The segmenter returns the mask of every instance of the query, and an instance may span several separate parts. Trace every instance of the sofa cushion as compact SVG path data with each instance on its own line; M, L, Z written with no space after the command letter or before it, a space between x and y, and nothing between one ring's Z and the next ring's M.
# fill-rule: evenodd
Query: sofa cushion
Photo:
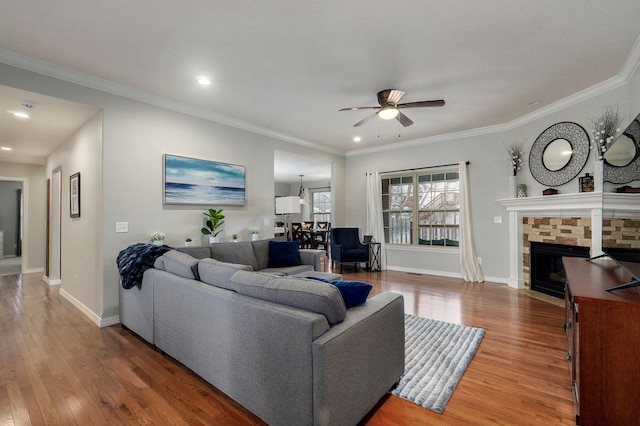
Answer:
M246 265L222 262L211 258L203 259L197 264L201 282L230 290L235 290L234 285L230 283L230 279L238 270L251 271L254 269L250 266Z
M301 264L300 257L300 241L288 241L284 242L278 241L269 241L269 253L268 268L275 268L297 266Z
M257 264L257 270L261 270L268 267L269 255L269 244L271 240L266 239L264 240L251 241L251 245L252 245Z
M342 322L346 315L346 307L338 289L332 285L311 280L289 277L275 277L268 274L256 272L238 271L231 277L231 281L234 285L236 292L252 297L302 309L324 315L330 324Z
M338 288L344 300L347 309L363 304L366 300L369 293L372 288L372 285L362 282L354 281L332 280L320 277L316 277L310 276L309 279L317 280L331 284Z
M154 266L157 269L165 270L185 278L194 279L199 279L198 266L199 260L185 253L175 250L170 250L165 253L156 259Z
M210 258L211 256L211 251L209 246L193 246L189 247L181 247L177 248L177 250L187 254L197 259Z
M299 264L301 265L287 267L271 268L266 268L259 271L261 272L282 275L290 276L294 275L298 275L306 272L310 272L314 271L314 266L305 264Z
M251 242L244 241L242 242L232 242L214 243L210 244L211 254L212 258L222 262L249 265L255 270L259 268L256 260Z

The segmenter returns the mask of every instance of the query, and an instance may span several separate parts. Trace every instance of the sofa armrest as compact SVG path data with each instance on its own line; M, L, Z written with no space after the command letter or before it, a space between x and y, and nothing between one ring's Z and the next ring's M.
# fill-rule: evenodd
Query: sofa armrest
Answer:
M390 292L385 292L368 299L365 304L349 309L343 322L334 326L313 342L314 412L314 424L320 425L339 424L355 424L367 414L400 378L404 371L405 354L404 311L404 301L401 295Z
M318 249L300 249L300 259L302 264L309 265L313 266L315 271L321 271L321 259L326 256L326 251Z

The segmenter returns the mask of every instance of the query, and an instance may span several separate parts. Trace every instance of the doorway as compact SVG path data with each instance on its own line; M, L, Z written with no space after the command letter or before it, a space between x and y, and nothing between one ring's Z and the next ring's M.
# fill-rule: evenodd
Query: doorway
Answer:
M20 274L23 270L22 252L23 232L24 204L23 189L24 184L22 180L6 180L2 179L0 182L0 276Z

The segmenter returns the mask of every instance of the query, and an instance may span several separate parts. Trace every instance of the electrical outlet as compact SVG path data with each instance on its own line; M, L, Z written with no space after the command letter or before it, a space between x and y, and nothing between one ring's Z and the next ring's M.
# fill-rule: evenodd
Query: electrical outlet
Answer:
M477 257L478 264L482 264L482 257Z
M127 233L128 231L128 222L116 222L116 233Z
M498 224L502 223L502 216L494 216L494 224Z

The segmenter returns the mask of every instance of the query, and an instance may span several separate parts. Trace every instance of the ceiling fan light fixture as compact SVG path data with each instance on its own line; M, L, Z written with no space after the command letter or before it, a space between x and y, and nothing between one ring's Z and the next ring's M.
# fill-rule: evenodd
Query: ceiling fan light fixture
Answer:
M399 110L397 107L393 106L386 106L381 109L378 113L378 114L382 119L389 120L395 119L398 115L399 114Z

